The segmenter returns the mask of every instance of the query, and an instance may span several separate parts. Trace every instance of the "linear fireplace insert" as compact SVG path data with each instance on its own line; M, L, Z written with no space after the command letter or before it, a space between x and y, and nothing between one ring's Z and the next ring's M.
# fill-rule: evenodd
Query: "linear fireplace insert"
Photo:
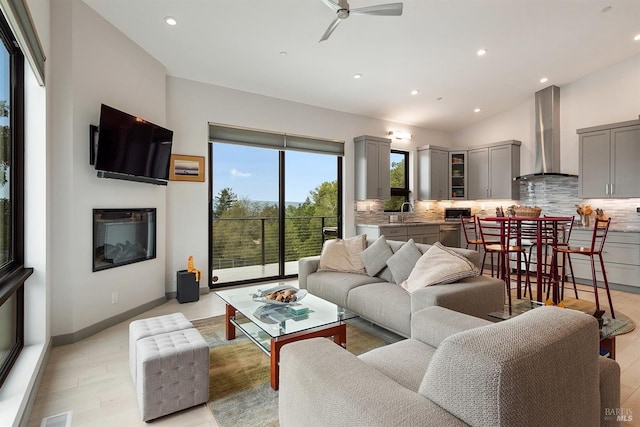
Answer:
M156 208L136 208L134 209L93 209L93 272L155 258L156 254Z

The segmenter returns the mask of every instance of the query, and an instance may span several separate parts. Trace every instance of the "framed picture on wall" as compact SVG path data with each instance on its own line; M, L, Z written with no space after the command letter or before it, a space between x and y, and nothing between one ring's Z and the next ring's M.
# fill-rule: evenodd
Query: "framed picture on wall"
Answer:
M169 181L182 181L203 182L205 181L204 172L204 156L194 156L175 154L171 154Z

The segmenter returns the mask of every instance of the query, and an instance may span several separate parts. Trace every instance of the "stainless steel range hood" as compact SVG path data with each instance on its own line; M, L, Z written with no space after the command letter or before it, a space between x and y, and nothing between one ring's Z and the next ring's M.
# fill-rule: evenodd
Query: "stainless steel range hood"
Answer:
M578 177L574 175L560 172L560 88L556 86L550 86L535 93L535 134L536 138L535 143L536 152L535 173L524 175L515 178L515 180L524 180L540 178L552 176L567 177Z

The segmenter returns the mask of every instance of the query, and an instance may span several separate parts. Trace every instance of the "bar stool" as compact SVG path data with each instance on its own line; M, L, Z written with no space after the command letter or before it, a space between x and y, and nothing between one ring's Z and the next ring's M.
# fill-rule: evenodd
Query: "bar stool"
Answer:
M510 279L511 273L510 269L509 256L512 252L524 256L526 272L529 268L529 260L527 256L526 249L518 243L521 241L520 230L517 221L506 218L498 222L481 218L477 218L478 227L480 231L483 247L486 253L494 253L498 254L498 276L504 280L508 297L509 308L511 308L511 290ZM518 278L518 286L520 286L521 267L518 262L517 268ZM525 274L525 286L530 287L529 275Z
M553 248L554 252L554 260L556 254L560 253L566 256L571 267L571 254L586 256L590 258L592 277L596 306L596 310L600 310L595 262L596 255L599 260L612 318L615 318L611 297L602 254L611 219L603 220L596 218L590 247L582 247L562 246L558 245ZM558 276L556 272L555 277L554 286L558 286ZM574 287L577 291L575 278L572 272L572 279ZM562 285L564 289L564 280Z

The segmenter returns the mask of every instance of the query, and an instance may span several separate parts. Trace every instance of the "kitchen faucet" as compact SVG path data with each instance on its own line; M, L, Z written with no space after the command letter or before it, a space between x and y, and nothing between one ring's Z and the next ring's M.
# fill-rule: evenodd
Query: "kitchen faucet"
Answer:
M403 202L401 206L400 212L401 222L404 222L404 208L406 204L408 207L408 212L410 212L412 208L412 206L410 202Z

